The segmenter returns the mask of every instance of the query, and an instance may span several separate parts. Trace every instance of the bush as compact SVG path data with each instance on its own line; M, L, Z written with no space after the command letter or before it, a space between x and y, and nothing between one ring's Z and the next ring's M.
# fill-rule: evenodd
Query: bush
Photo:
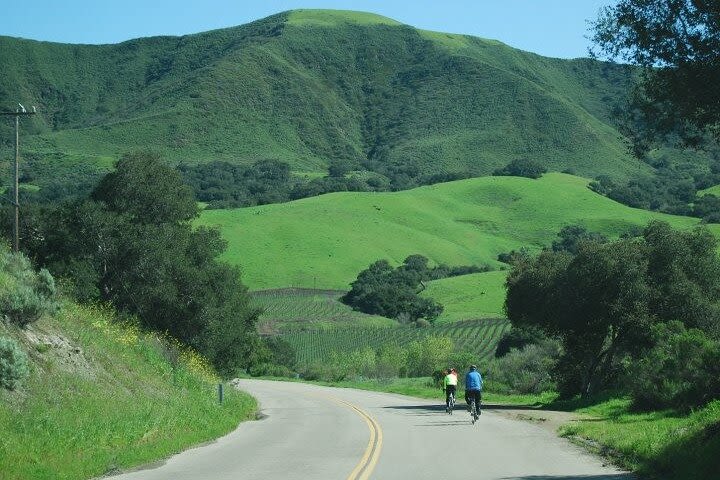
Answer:
M254 365L249 368L249 374L254 377L265 376L287 378L291 378L296 375L285 365L278 365L270 363L262 363L260 364Z
M630 371L629 384L635 407L643 409L675 408L685 410L702 406L715 399L720 399L720 343L709 338L699 329L687 329L679 322L670 322L666 324L659 324L653 328L653 334L656 344Z
M16 389L29 374L28 361L27 356L18 345L16 342L8 338L0 337L0 387L12 390Z
M493 176L515 176L536 179L541 177L547 170L545 167L530 159L521 158L514 160L504 167L493 172Z
M54 279L47 270L43 269L36 273L32 268L29 261L22 255L12 254L8 252L0 252L0 274L4 273L7 276L0 294L0 315L5 316L12 322L22 327L39 319L43 314L56 312L58 305L55 299L56 289Z
M539 328L531 326L526 327L513 327L502 336L496 348L495 355L496 358L502 357L506 355L513 349L521 350L528 345L537 344L546 339L547 337Z
M554 340L546 339L540 343L527 345L521 349L513 349L507 355L489 362L486 369L486 376L493 384L495 389L504 390L508 393L523 394L535 394L555 389L556 385L553 378L553 372L557 364L560 354L560 343Z

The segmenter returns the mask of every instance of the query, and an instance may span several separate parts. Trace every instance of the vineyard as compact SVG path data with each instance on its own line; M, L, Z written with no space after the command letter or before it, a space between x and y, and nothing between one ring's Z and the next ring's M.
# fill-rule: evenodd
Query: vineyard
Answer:
M387 318L361 313L340 302L339 298L345 292L332 290L318 290L295 288L287 288L252 292L253 305L263 310L258 323L258 327L261 333L268 334L299 330L325 331L340 328L346 329L351 327L374 328L396 326L397 322Z
M296 349L298 367L328 360L332 352L350 352L367 347L376 348L389 344L403 346L431 335L447 337L452 340L456 351L469 352L478 355L479 359L487 358L492 355L502 334L511 327L507 319L485 319L459 322L423 328L400 326L392 328L362 328L340 329L329 331L292 331L279 335Z

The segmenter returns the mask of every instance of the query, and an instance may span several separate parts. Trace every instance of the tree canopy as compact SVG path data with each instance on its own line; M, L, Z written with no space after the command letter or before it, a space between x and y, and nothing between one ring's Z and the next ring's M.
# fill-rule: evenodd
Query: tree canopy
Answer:
M720 80L720 4L715 0L620 0L614 5L605 7L593 25L594 31L593 39L599 54L611 59L618 59L645 67L645 71L635 103L638 119L644 126L644 134L651 137L656 133L664 134L678 133L691 142L700 142L704 131L709 131L716 139L720 139Z
M619 359L627 357L636 358L653 345L652 326L661 322L682 321L687 327L698 328L720 339L720 262L715 251L717 242L707 230L701 228L691 232L675 231L666 223L654 222L646 227L641 237L628 238L609 243L580 242L574 255L566 251L545 251L535 258L524 258L515 263L507 281L506 312L515 327L538 327L547 334L562 339L564 350L559 366L563 394L591 393L607 385L613 378Z

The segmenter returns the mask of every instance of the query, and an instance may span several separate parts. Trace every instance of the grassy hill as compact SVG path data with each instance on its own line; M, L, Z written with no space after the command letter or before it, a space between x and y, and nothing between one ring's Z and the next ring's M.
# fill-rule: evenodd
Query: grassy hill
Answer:
M218 405L216 390L218 378L201 357L157 334L145 333L118 318L107 308L80 306L64 300L60 312L21 329L0 316L0 337L13 339L29 357L30 377L18 388L11 391L0 386L0 476L3 480L22 479L85 479L158 460L196 444L216 438L236 428L239 421L250 418L256 410L255 400L228 387L224 405ZM0 258L0 302L6 301L8 292L17 287L15 277L9 274ZM0 246L0 255L7 256L7 248Z
M508 271L494 271L465 275L428 282L427 289L422 292L422 297L431 298L444 306L442 314L437 318L435 323L439 324L479 318L496 318L505 316L503 308L505 297L505 290L504 285Z
M465 172L483 176L517 156L529 156L556 170L571 168L585 177L602 173L621 178L649 168L632 160L611 118L611 109L623 99L633 73L629 67L585 59L571 60L552 59L514 49L499 42L467 36L424 31L374 14L329 10L298 10L278 14L246 25L186 36L141 38L113 45L73 45L0 37L0 109L14 109L18 101L40 107L38 116L22 121L26 176L41 185L56 175L92 175L109 167L113 158L131 149L153 148L172 160L192 163L220 159L247 164L262 157L288 161L297 172L325 172L330 159L344 159L365 169L391 168L429 174ZM0 139L9 149L10 123L0 125Z
M486 177L439 184L396 193L336 193L287 203L240 209L203 211L199 224L218 226L230 245L223 259L243 267L245 283L253 290L293 286L335 289L347 289L358 273L375 260L385 258L397 264L410 254L420 253L435 262L453 265L486 264L501 267L496 260L498 254L523 247L537 249L550 244L559 230L567 224L584 224L588 229L616 237L634 227L644 225L652 219L662 219L677 227L686 228L698 223L697 219L659 214L624 206L589 190L585 179L555 172L537 180L514 177Z

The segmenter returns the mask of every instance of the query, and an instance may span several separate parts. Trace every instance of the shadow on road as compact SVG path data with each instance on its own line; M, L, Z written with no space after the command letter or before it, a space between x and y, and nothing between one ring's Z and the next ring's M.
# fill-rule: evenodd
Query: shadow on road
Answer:
M523 476L503 477L502 480L636 480L635 476L629 473L618 473L616 474L586 475L531 475Z
M425 405L407 405L389 406L381 407L385 409L404 411L408 412L408 414L421 415L435 415L439 413L445 413L445 404L427 404Z
M486 410L528 410L541 412L542 410L538 404L537 406L531 405L510 405L500 404L486 403L482 403L482 408Z

